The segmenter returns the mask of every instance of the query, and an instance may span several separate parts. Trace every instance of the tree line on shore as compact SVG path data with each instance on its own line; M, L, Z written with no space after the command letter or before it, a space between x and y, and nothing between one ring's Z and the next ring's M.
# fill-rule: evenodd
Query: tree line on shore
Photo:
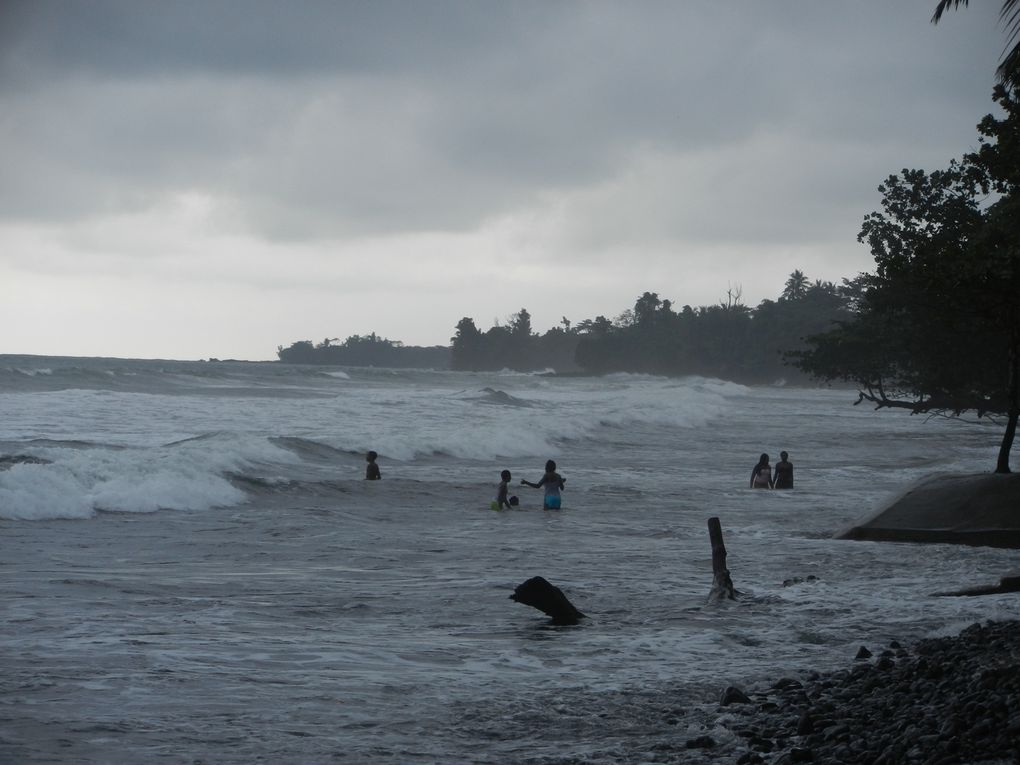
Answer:
M798 269L791 274L781 295L775 300L763 300L755 309L741 303L739 288L728 293L725 301L712 306L674 308L673 303L653 292L644 292L631 307L611 321L602 315L573 325L565 317L561 324L538 336L530 331L530 316L524 308L506 323L481 332L470 318L461 319L452 340L452 369L551 369L599 374L626 372L674 376L693 375L712 376L740 382L771 382L779 378L803 377L798 370L785 364L784 354L804 348L804 338L831 328L832 322L850 318L848 291L829 282L811 281Z
M297 341L286 347L278 346L277 353L279 360L286 363L349 366L368 366L398 368L449 369L450 348L443 346L407 346L400 342L381 337L374 332L368 335L351 335L341 342L338 338L327 338L317 344L307 340Z
M780 378L805 376L785 363L784 354L804 349L804 338L828 330L833 322L850 318L851 283L840 286L818 280L812 283L799 269L791 274L781 295L752 308L742 304L739 288L729 290L725 301L717 305L675 310L671 301L645 291L631 307L611 320L602 315L574 324L564 317L560 325L540 334L532 330L530 313L524 307L507 320L482 332L468 316L458 322L450 346L413 347L375 335L352 335L343 341L330 337L317 344L305 340L278 349L278 356L283 362L371 366L396 366L477 371L509 369L523 371L552 369L559 373L592 373L632 372L675 376L690 375L714 376L739 382L770 382Z

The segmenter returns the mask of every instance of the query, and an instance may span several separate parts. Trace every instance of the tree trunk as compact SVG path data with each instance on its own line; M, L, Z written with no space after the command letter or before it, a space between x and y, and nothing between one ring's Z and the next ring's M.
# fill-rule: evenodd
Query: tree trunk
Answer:
M722 536L721 524L717 517L708 518L708 525L712 549L713 569L713 583L709 598L710 601L717 601L723 599L736 599L736 592L726 565L726 552Z
M995 473L1010 473L1010 453L1015 437L1020 411L1011 407L1006 427L1000 447Z
M997 460L996 473L1011 473L1009 464L1011 448L1014 442L1018 421L1020 417L1020 332L1013 330L1009 352L1008 385L1008 418Z

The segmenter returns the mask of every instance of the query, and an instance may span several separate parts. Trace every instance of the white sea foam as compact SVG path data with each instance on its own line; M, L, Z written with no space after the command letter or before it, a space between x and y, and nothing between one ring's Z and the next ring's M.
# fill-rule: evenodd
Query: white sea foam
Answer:
M261 439L237 439L228 436L194 440L164 447L71 449L60 447L36 448L35 453L50 462L43 464L18 464L0 473L0 518L31 520L89 517L99 511L146 513L167 509L194 511L239 504L246 500L246 495L229 481L225 474L232 471L241 471L260 461L286 462L295 460L294 455Z
M1013 551L982 548L838 542L829 537L921 471L988 469L994 462L998 433L854 407L846 392L741 387L714 380L619 376L603 379L351 370L351 381L332 380L306 368L54 359L54 378L17 380L21 393L0 393L0 474L3 544L5 629L0 640L11 706L21 715L0 747L10 761L152 762L167 753L231 764L264 759L323 763L341 752L353 761L507 762L577 756L596 763L645 762L654 741L668 754L715 716L721 688L851 665L859 644L874 649L1016 612L1009 598L931 598L930 593L994 581L1015 564ZM541 493L520 491L521 512L487 512L500 468L536 481L550 456L568 479L562 513L540 512ZM514 587L531 575L543 575L590 617L577 627L552 628L538 611L507 600ZM712 562L704 520L711 515L722 521L738 601L706 605ZM754 492L746 478L760 451L787 448L798 472L795 492ZM116 389L47 392L56 379L103 381L106 368L140 373L130 394ZM207 379L240 379L233 389L173 390L165 377L183 372ZM361 454L370 447L382 452L383 482L365 482ZM327 395L299 398L280 391L309 380ZM50 518L88 518L72 523L26 522ZM238 714L259 722L238 732Z
M375 393L353 405L349 396L335 400L332 411L321 405L324 417L344 424L342 434L321 434L328 443L342 450L361 451L371 448L391 458L409 460L438 453L471 460L560 453L565 442L599 437L600 430L607 427L622 428L645 424L683 428L700 427L725 412L727 395L744 390L739 386L701 381L689 386L672 383L642 386L621 377L611 387L597 381L582 389L572 388L568 393L542 385L517 389L510 380L502 380L503 388L459 391L444 397L410 394L398 402L389 400L388 392Z
M0 518L12 520L34 520L86 518L94 514L94 508L81 483L71 471L40 464L18 464L0 473Z

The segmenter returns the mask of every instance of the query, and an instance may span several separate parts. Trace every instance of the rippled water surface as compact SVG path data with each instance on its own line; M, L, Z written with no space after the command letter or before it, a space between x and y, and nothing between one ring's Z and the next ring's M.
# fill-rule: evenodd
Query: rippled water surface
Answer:
M844 667L859 647L953 632L980 618L1016 618L1015 598L932 598L931 592L993 581L1017 564L1014 550L833 541L830 535L870 514L878 504L929 473L986 471L993 467L998 430L854 407L852 391L748 388L714 380L635 377L565 378L199 363L0 357L0 588L0 762L83 762L648 762L714 725L720 689L812 669ZM533 575L545 576L590 617L576 627L550 627L542 613L507 600L514 587ZM706 520L721 518L738 601L706 605L712 576ZM747 477L760 452L790 451L798 488L788 492L750 491ZM536 481L550 457L567 480L562 512L542 512L540 492L516 485L521 477ZM487 509L503 467L512 471L523 510L498 514ZM365 483L363 453L378 450L384 480Z

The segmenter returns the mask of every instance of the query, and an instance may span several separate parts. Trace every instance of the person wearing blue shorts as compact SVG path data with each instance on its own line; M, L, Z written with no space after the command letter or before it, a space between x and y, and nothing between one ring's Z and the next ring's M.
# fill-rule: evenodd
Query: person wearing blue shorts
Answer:
M545 467L545 473L538 483L533 483L522 479L521 484L534 488L544 488L545 492L543 510L561 509L561 497L560 492L564 489L565 481L556 471L556 463L552 460L548 460Z

